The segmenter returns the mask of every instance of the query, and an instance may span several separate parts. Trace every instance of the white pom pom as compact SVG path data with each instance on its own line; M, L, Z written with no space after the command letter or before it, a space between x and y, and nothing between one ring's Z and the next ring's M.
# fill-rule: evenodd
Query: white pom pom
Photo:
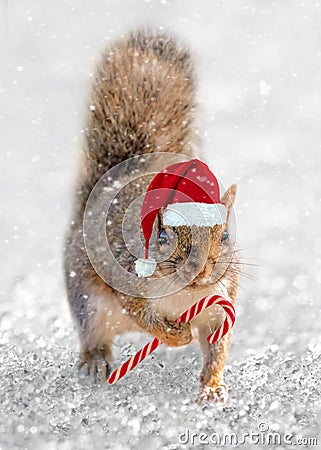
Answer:
M153 258L143 259L139 258L141 259L136 260L135 263L135 267L138 277L147 277L152 276L154 272L156 267L156 262Z

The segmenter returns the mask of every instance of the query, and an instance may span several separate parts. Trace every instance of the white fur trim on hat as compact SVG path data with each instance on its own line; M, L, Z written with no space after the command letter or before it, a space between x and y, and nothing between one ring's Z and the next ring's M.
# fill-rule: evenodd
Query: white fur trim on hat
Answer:
M137 275L142 278L151 276L154 272L156 267L156 262L153 258L143 259L141 258L135 261L135 267Z
M187 202L183 203L179 203L169 204L164 211L163 220L163 225L174 226L181 226L185 225L190 226L194 225L197 226L211 227L217 224L223 224L226 222L227 210L223 204L218 203L214 204L210 204L194 202Z

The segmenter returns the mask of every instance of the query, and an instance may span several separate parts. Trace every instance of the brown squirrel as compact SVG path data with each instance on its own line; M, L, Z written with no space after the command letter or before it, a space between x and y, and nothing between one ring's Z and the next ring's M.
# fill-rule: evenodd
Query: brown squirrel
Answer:
M167 242L168 234L175 233L176 245L170 258L157 264L154 279L173 273L185 263L186 286L180 292L156 298L129 295L114 288L112 283L105 282L93 268L86 251L83 233L83 223L84 213L89 196L98 180L109 170L122 162L129 161L115 174L125 180L138 166L151 175L158 170L152 159L132 160L133 156L155 153L193 156L195 95L195 73L189 50L174 38L164 33L141 30L122 38L104 52L96 72L91 92L89 117L85 131L84 148L78 181L74 213L65 247L65 275L69 302L73 316L78 327L81 347L80 366L96 377L105 377L110 373L112 365L112 342L117 335L131 331L144 331L170 346L185 346L195 338L199 341L203 355L203 367L200 377L200 400L227 401L227 391L222 377L230 339L230 332L217 343L210 345L207 341L207 336L220 325L223 317L220 307L213 306L188 323L176 323L175 319L196 301L209 294L218 293L235 303L238 284L239 264L233 240L229 233L230 214L236 194L236 186L232 185L223 196L222 201L228 210L226 224L197 228L186 226L173 227L160 225L161 218L160 214L158 232L163 234L156 244L160 250ZM108 213L112 223L107 228L107 234L112 250L118 261L129 273L133 273L135 258L125 245L122 230L123 219L127 209L135 198L145 193L152 176L137 176L135 182L129 181L120 192ZM110 260L106 265L110 280L121 277ZM194 257L186 263L193 237ZM105 181L105 186L113 183L114 179ZM199 261L206 261L200 268ZM121 282L126 286L126 277Z

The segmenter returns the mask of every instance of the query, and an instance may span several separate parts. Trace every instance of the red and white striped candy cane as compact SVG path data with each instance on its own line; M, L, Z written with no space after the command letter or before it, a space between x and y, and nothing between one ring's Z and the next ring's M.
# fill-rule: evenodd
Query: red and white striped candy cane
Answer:
M224 310L226 314L226 317L222 325L213 333L209 335L207 339L210 344L212 344L220 339L233 327L235 320L235 310L231 302L217 295L204 297L181 315L176 320L177 323L182 322L187 323L207 308L215 304L221 306ZM158 338L154 338L151 342L148 343L131 358L126 361L122 366L114 371L107 379L109 384L113 384L128 373L161 345L162 343Z
M124 363L110 375L107 379L109 384L113 384L117 382L121 378L127 374L141 362L150 354L163 343L157 338L155 338L148 343L131 358Z
M207 341L211 344L215 343L216 342L222 338L234 325L235 321L235 311L234 307L231 302L223 299L221 300L223 301L216 303L223 307L224 310L226 314L226 317L222 325L214 332L207 337ZM223 304L224 301L224 306Z
M222 325L213 333L209 335L207 339L210 344L214 343L220 339L227 333L230 328L232 328L235 322L235 310L231 302L226 300L218 295L211 296L205 297L196 303L189 309L182 314L176 321L177 322L181 321L187 323L209 306L216 305L222 306L226 314L226 317Z

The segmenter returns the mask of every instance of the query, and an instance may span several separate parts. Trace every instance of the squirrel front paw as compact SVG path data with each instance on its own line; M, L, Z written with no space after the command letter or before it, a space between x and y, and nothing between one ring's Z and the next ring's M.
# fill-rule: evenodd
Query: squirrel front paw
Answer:
M162 331L161 336L157 336L163 343L169 346L173 346L177 347L186 345L190 343L193 338L190 324L181 322L179 324L173 321L166 319L164 321L164 328Z

